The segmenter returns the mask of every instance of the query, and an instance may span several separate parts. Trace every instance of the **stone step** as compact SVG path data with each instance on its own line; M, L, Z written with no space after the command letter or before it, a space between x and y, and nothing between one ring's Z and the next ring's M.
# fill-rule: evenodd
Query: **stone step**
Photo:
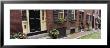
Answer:
M27 37L29 39L36 39L48 36L48 33L42 33L44 34L40 34Z
M52 39L48 36L44 37L38 38L41 39Z

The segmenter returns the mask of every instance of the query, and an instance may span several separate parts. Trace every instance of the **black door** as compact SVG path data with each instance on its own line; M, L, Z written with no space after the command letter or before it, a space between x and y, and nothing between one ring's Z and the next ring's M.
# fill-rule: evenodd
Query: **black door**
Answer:
M29 10L29 20L30 28L30 32L35 32L40 31L40 10Z

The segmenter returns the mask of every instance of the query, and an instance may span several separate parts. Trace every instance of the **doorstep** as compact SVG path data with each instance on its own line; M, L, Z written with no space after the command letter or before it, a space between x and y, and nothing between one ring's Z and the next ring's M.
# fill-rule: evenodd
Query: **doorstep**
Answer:
M31 36L28 36L27 39L38 39L43 37L47 37L48 35L48 33L44 33L40 34Z

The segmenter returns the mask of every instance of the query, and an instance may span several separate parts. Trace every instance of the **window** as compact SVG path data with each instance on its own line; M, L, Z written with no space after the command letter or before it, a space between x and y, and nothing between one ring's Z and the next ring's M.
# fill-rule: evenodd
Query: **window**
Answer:
M64 10L64 19L67 20L67 14L68 14L67 10Z
M56 20L60 18L65 18L64 15L64 10L53 10L53 15L54 21L58 21Z
M76 17L77 13L77 10L74 10L74 19L78 18Z
M75 20L75 11L73 10L71 10L71 15L74 20Z
M74 10L68 10L68 17L74 19Z
M44 20L44 10L42 10L42 20Z
M71 16L73 17L74 20L74 10L72 10L71 12Z
M64 15L62 14L64 14L63 11L64 10L59 10L58 14L58 18L64 18Z
M75 19L75 10L67 10L68 21L74 21Z

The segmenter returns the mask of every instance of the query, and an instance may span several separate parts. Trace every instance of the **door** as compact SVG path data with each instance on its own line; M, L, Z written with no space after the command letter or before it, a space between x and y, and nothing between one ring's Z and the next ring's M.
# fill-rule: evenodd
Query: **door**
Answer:
M29 10L29 22L30 28L30 32L36 32L41 30L40 27L40 10Z

